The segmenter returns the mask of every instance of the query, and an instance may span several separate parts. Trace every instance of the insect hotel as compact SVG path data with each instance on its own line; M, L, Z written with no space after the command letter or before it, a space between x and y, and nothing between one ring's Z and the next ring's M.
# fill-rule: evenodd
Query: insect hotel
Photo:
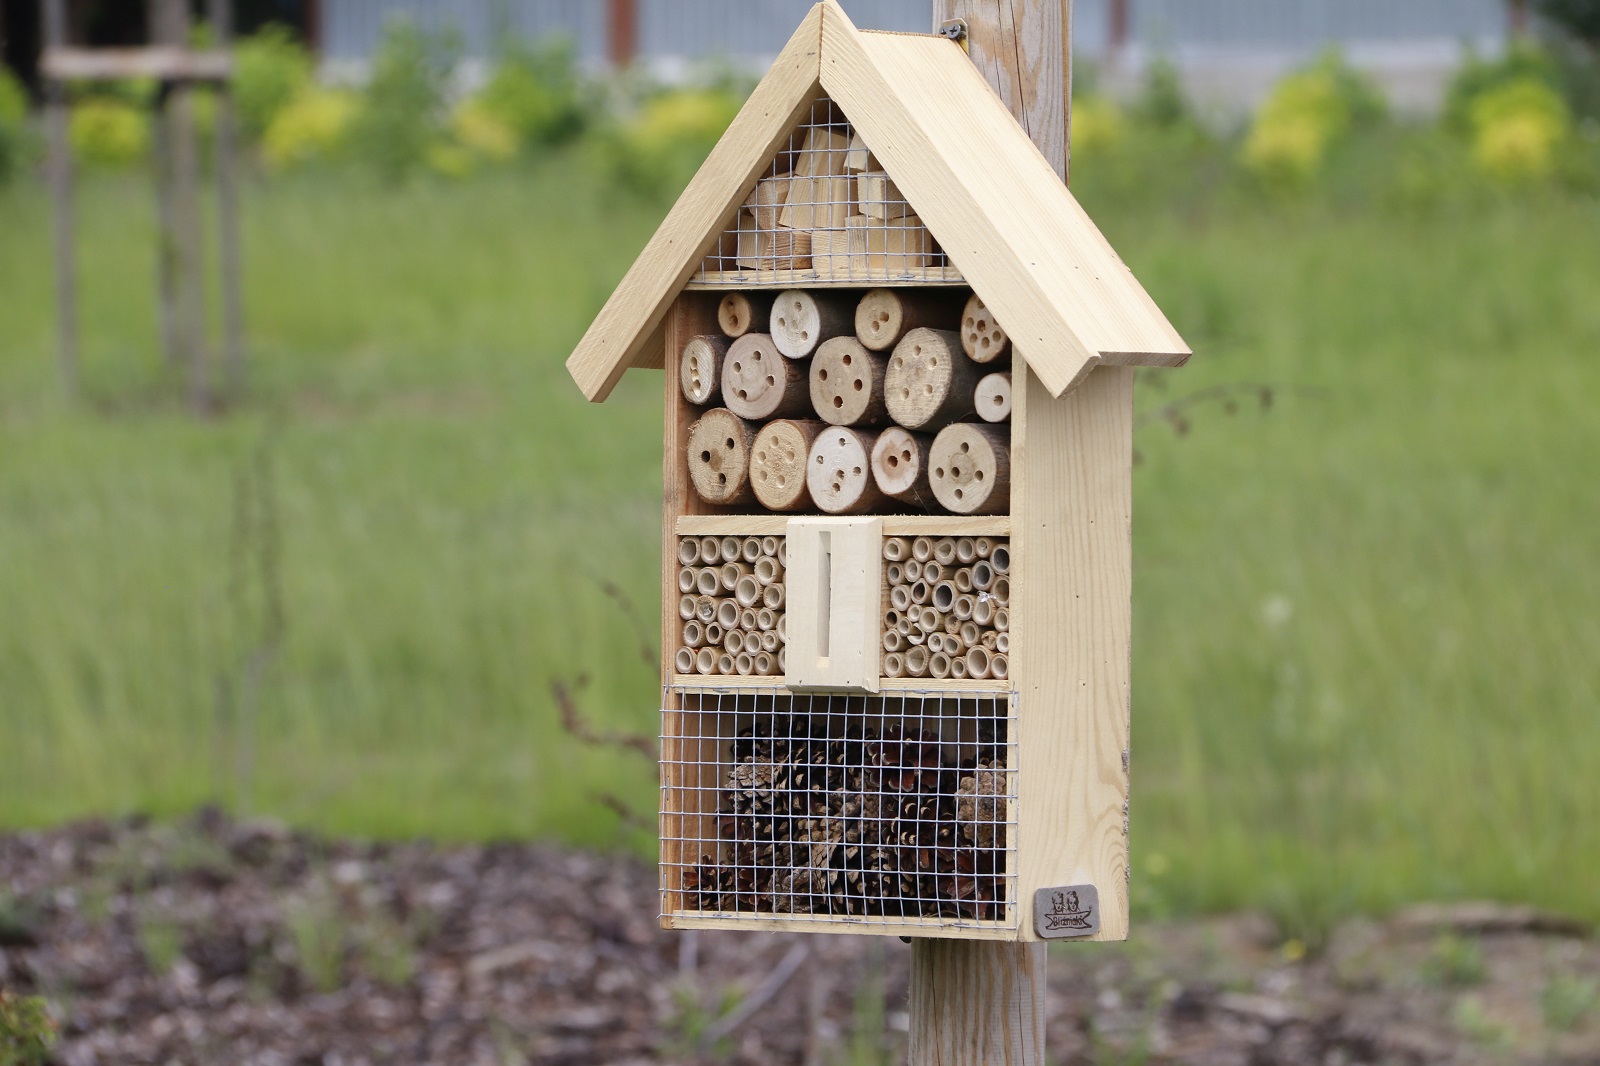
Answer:
M627 368L664 368L663 675L660 845L662 920L665 927L840 931L1016 941L1126 937L1133 367L1182 365L1191 353L962 50L945 37L859 31L832 0L813 8L581 340L567 367L589 400L604 400Z

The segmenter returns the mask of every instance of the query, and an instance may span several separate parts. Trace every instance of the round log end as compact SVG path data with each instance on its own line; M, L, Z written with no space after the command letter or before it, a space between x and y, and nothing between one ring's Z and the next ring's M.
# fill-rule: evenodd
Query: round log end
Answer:
M723 359L727 350L727 342L720 337L698 336L690 339L684 348L680 361L680 383L684 397L690 404L703 405L715 402L719 390Z
M726 409L712 409L690 426L686 451L690 477L697 494L709 504L728 505L743 501L751 495L748 472L751 445L753 436L752 427Z
M1004 354L1009 346L1009 340L992 314L977 295L973 294L968 300L963 311L961 327L962 349L975 362L988 363L998 359Z
M872 476L870 454L872 441L869 436L848 428L834 427L819 434L812 446L807 467L807 482L812 498L822 511L833 514L858 513L871 509L881 498Z
M833 425L848 426L880 421L884 410L882 395L886 359L869 352L855 337L834 337L819 346L810 366L810 396L813 408L823 420Z
M1004 432L990 426L967 423L958 423L945 427L934 440L929 456L931 488L938 502L949 511L959 514L987 514L1004 512L1009 507L1009 455Z
M807 459L811 444L823 427L823 423L780 420L766 424L756 436L752 451L750 478L756 497L764 507L776 511L793 511L804 507L808 501L806 483Z
M1010 418L1012 407L1012 383L1010 373L991 373L982 378L975 389L974 402L978 415L987 422L998 423L1006 421Z
M885 401L888 413L895 422L909 429L930 427L948 410L948 401L960 375L960 343L957 334L920 327L911 331L896 345L888 363L885 380Z

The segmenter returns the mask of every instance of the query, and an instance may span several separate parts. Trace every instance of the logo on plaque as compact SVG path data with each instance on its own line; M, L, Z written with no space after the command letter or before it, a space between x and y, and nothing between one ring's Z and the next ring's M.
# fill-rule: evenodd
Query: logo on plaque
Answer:
M1092 884L1041 889L1036 893L1034 912L1036 933L1042 938L1063 938L1093 935L1099 931L1098 892Z

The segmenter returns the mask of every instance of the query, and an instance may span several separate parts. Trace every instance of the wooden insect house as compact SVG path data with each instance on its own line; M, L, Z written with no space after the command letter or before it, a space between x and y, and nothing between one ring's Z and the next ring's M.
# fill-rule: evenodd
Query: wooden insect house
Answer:
M832 0L814 7L590 327L567 366L588 399L603 400L627 368L664 368L663 676L660 855L663 924L670 928L804 929L1020 941L1126 936L1133 367L1182 365L1191 353L959 46L940 36L861 32Z

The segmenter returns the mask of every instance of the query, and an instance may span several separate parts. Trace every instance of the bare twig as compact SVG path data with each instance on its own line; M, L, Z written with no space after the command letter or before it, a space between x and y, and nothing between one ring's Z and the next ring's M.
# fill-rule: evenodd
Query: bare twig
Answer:
M619 607L633 630L638 643L636 649L638 657L652 673L657 669L661 657L659 645L651 638L649 629L644 623L634 603L622 588L608 579L594 578L601 591Z
M593 795L595 801L615 814L624 826L642 832L653 832L656 827L652 822L631 807L614 793L604 792Z
M631 750L654 762L658 756L656 740L644 734L599 731L588 723L577 706L574 693L587 684L587 676L580 676L570 688L567 682L557 679L551 681L550 688L559 713L563 729L581 742L599 747L621 748Z
M710 1047L733 1032L757 1013L768 1002L779 993L804 963L809 955L809 947L802 943L792 948L759 985L732 1010L707 1028L700 1039L701 1048Z

